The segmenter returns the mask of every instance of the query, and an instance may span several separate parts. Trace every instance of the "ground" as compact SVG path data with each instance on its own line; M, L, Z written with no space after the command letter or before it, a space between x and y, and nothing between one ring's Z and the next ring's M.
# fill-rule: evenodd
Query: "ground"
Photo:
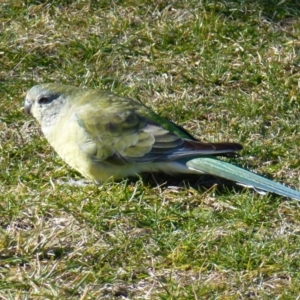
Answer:
M25 92L33 85L44 82L58 82L77 86L104 89L139 100L163 116L182 126L198 138L206 142L229 141L242 143L244 147L240 158L232 159L234 163L299 190L300 186L300 95L300 6L292 1L196 1L192 0L166 1L129 0L125 1L1 1L0 8L0 230L0 299L296 299L300 293L300 208L298 202L269 194L264 196L217 179L208 177L168 178L159 174L102 185L75 186L59 183L83 178L58 157L45 140L37 123L22 111Z

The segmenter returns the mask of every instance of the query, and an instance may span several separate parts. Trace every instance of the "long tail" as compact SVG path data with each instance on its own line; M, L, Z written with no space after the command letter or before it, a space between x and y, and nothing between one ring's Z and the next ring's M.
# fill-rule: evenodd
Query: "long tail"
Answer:
M256 188L264 191L271 192L300 201L300 192L297 191L265 178L248 171L226 162L212 158L204 157L202 158L196 158L188 161L186 164L191 170L199 171L204 173L220 177L231 180L246 186Z

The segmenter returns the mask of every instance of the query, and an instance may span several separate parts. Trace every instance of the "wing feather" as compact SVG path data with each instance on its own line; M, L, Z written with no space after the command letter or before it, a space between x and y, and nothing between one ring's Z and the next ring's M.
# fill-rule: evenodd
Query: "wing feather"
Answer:
M185 131L178 126L160 117L137 101L117 96L113 97L101 96L100 93L96 103L88 103L75 112L78 124L87 132L90 138L89 143L89 153L94 160L105 161L118 165L128 162L140 163L151 162L155 162L188 158L209 155L226 155L242 149L241 145L234 143L203 143L196 140Z

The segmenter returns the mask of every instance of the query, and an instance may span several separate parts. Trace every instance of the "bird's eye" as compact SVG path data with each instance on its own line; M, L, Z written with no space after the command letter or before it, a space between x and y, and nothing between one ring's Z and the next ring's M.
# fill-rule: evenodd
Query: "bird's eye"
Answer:
M52 100L53 99L44 96L39 99L38 100L38 104L42 104L41 105L50 103Z

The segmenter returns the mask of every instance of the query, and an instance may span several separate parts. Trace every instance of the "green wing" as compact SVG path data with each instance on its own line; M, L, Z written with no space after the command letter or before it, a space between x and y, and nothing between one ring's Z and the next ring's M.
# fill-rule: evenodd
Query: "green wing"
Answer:
M229 143L209 144L198 142L190 135L179 127L154 113L137 101L106 92L89 90L85 95L81 95L79 108L75 112L78 124L88 133L90 139L86 146L83 150L89 153L95 159L110 162L114 164L123 164L127 162L135 162L140 163L154 161L161 161L172 160L184 157L233 152L241 149L240 144Z

